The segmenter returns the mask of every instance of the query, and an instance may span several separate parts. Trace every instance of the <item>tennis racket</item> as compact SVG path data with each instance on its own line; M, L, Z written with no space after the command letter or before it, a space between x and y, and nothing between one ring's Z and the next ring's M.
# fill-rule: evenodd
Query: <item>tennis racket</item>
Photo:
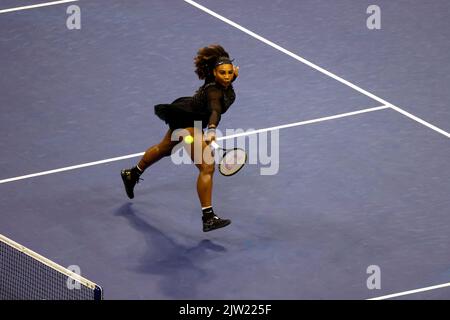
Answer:
M222 157L218 164L219 171L222 175L227 176L231 176L235 174L242 169L245 164L247 160L247 153L242 149L238 148L228 149L224 149L219 146L215 141L211 141L211 145L214 151L222 152Z

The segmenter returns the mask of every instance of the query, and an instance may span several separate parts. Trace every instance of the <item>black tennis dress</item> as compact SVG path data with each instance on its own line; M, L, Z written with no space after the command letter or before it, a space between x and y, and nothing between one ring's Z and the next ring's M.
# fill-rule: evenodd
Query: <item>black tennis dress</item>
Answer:
M235 100L236 96L232 85L231 84L226 88L213 81L205 81L205 84L200 87L192 97L181 97L177 99L170 104L159 104L154 107L156 115L168 124L171 130L190 127L194 127L194 121L202 121L202 128L206 128L210 124L218 125L221 119L221 115L225 113Z

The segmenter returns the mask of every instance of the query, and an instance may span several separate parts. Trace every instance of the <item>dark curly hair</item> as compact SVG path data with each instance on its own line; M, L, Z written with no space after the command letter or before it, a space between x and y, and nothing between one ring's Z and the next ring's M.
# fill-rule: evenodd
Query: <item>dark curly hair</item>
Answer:
M212 76L212 72L219 57L225 57L229 58L229 55L221 45L217 44L213 44L206 47L200 48L197 53L197 55L194 59L194 63L196 68L195 72L201 80Z

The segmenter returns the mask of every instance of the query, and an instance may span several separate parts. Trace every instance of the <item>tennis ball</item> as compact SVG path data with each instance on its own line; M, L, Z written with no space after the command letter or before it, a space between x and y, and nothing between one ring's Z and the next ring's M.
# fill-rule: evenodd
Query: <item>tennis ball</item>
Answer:
M189 135L184 138L184 139L187 144L189 144L193 143L194 139L191 135Z

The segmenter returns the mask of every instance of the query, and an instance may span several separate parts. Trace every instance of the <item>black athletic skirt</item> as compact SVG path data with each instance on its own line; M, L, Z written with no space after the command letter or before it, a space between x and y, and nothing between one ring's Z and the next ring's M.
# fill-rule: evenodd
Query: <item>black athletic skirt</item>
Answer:
M181 128L194 127L194 121L202 121L202 128L206 128L208 124L209 119L209 115L204 114L200 113L194 111L192 107L192 97L182 97L177 99L170 104L159 104L154 107L156 115L167 124L168 124L171 130L173 130Z

